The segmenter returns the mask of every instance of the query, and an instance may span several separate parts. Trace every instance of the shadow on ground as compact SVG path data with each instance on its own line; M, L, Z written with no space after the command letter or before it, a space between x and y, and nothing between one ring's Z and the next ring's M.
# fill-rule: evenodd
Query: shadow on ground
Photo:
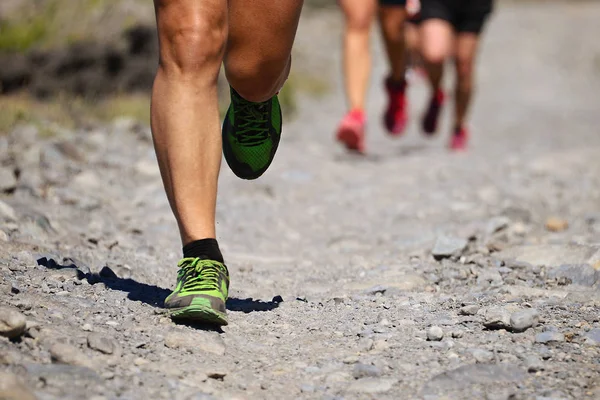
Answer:
M61 265L54 260L55 259L43 257L37 260L38 265L54 270L65 269L75 270L79 280L85 279L91 286L97 283L103 283L108 289L122 291L128 293L127 298L133 301L140 301L151 306L159 308L164 308L164 301L171 292L171 290L148 284L142 283L130 278L120 278L107 266L103 267L99 273L92 273L88 268L83 266L79 267L69 258L64 258ZM270 311L278 307L283 300L280 296L276 296L270 301L256 300L252 298L228 298L226 306L229 311L248 313L260 311Z

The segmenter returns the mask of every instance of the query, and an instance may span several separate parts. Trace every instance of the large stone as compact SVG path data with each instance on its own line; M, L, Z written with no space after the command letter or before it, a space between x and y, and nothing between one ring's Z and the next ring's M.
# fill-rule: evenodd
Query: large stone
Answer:
M6 337L10 339L16 338L20 336L24 333L26 325L26 320L25 316L15 309L2 306L4 307L0 307L0 336Z
M535 327L539 322L539 312L535 309L528 309L515 312L510 316L510 326L513 331L518 332L522 332L526 330L531 327Z
M540 245L518 246L504 250L496 254L496 257L503 260L508 259L529 263L533 265L543 265L549 267L559 267L562 265L568 265L587 264L594 265L594 262L600 259L600 247L596 246L580 245L571 244L569 245Z
M165 345L170 348L175 349L180 349L191 353L204 352L220 355L225 355L225 344L220 336L217 332L201 331L196 332L171 332L166 335L165 340Z
M432 252L433 257L437 260L454 256L460 256L466 248L468 244L467 240L462 238L446 236L439 236L437 239Z
M588 264L566 264L558 267L551 268L548 272L548 278L553 279L562 279L569 283L584 286L594 286L600 279L600 272L590 265Z
M475 385L484 385L514 383L524 380L526 373L515 365L505 364L469 364L453 370L447 371L434 377L423 387L423 395L433 395L451 390L461 389Z
M0 371L0 400L36 400L36 396L24 382L16 375L7 371Z

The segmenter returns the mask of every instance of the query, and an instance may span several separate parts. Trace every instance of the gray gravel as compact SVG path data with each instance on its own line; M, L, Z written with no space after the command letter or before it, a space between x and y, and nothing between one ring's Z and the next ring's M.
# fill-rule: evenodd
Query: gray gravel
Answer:
M11 324L0 339L0 398L44 399L399 399L583 399L600 397L600 312L600 235L600 146L598 104L600 43L596 39L600 5L583 1L573 5L555 3L501 5L490 24L481 53L479 92L473 111L473 148L465 155L446 152L447 131L428 141L418 134L417 123L427 92L419 80L410 87L412 122L404 138L391 142L378 123L384 102L380 84L384 75L381 47L375 42L376 59L369 113L371 120L366 158L346 154L333 143L333 131L344 108L338 74L340 15L326 11L304 15L298 38L296 73L317 69L332 82L330 93L319 98L300 95L298 117L285 126L281 148L270 170L257 182L240 181L223 167L217 210L218 236L231 273L230 325L221 330L174 324L160 306L174 284L180 249L176 227L162 188L147 127L128 120L75 131L53 126L51 137L34 125L23 125L7 136L9 151L0 153L0 165L12 171L17 185L0 195L0 319ZM567 226L547 228L549 217L568 221ZM439 340L427 340L435 326L445 334ZM441 238L452 239L439 253Z

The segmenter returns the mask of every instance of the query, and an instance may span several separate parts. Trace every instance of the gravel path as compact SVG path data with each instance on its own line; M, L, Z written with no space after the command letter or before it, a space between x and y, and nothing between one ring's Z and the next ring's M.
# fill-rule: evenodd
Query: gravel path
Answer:
M333 130L344 109L338 72L340 15L325 11L305 15L298 40L297 53L307 55L297 68L319 68L333 81L331 93L319 99L301 98L298 117L285 127L283 145L270 171L256 183L238 180L224 167L217 213L219 239L231 272L230 325L220 330L173 324L160 306L173 284L180 251L176 228L163 192L147 128L124 119L102 128L73 132L54 127L58 134L48 138L44 129L23 125L0 143L0 259L0 399L399 399L579 399L600 397L600 144L599 125L600 42L596 41L600 4L499 6L487 32L479 76L479 93L473 113L473 147L467 154L448 154L445 133L430 141L419 136L416 125L427 94L421 81L410 88L413 123L405 137L395 141L385 136L379 122L383 101L379 85L384 74L380 47L376 46L377 61L369 110L371 117L367 157L348 156L332 142Z

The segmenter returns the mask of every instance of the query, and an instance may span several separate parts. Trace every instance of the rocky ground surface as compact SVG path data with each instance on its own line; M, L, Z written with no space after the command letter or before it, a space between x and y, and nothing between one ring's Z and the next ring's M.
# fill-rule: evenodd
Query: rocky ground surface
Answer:
M445 150L447 122L438 139L426 140L415 129L426 95L424 84L416 80L410 91L413 122L405 137L392 142L377 123L384 101L379 83L385 72L379 45L369 109L372 120L367 157L348 156L333 143L332 132L344 108L338 77L340 19L329 11L305 16L298 39L298 51L308 55L303 68L318 67L333 81L331 94L318 101L302 99L297 119L286 125L282 147L271 169L257 182L240 181L223 167L217 216L219 238L233 278L228 325L221 330L173 324L161 306L174 283L180 248L175 225L163 193L147 127L125 119L104 127L71 132L55 127L56 136L46 138L37 127L24 125L0 140L0 396L4 399L344 399L577 399L600 398L600 144L598 106L600 87L600 46L596 36L600 5L592 3L500 6L487 32L479 74L480 90L473 116L473 146L467 154L450 154Z

